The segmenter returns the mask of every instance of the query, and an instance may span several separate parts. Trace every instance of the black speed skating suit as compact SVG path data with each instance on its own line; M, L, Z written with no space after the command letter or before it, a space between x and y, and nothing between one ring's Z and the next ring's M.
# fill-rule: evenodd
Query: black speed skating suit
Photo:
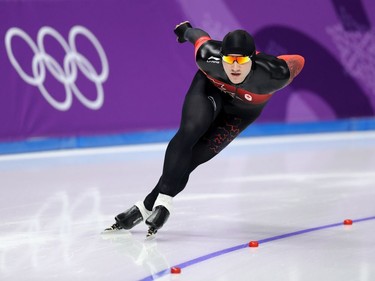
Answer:
M223 68L221 58L221 41L212 40L205 31L195 28L188 28L184 34L184 39L194 44L196 62L199 68L186 95L183 106L181 121L179 129L169 144L166 151L162 175L156 186L143 202L147 210L152 210L155 201L159 193L165 194L173 197L183 190L187 183L191 172L199 165L211 159L223 149L259 116L274 92L288 85L304 66L304 58L298 55L285 55L277 57L257 52L252 58L253 63L250 73L241 84L232 84L228 78Z

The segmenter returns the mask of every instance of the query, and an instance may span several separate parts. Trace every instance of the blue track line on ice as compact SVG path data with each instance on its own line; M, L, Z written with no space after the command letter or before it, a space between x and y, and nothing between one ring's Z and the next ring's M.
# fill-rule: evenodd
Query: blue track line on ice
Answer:
M188 261L174 266L174 267L178 267L182 269L202 262L222 255L242 249L249 247L247 242L246 244L243 244L228 248L208 254ZM322 230L343 225L343 221L339 223L336 223L297 231L259 240L258 239L259 244L262 244L294 236L305 234L311 232ZM140 280L140 281L144 281L155 280L164 276L170 274L170 268L164 270ZM375 220L375 216L370 217L358 219L353 220L353 223L363 222L364 221Z

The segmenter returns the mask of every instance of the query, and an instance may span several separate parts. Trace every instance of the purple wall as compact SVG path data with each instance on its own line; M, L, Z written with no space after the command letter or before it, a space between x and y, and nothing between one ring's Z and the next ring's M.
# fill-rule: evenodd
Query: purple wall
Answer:
M192 44L177 44L173 31L174 25L188 19L194 26L203 28L215 39L221 39L228 31L238 28L245 28L255 36L258 50L276 55L298 53L306 58L305 69L291 86L279 92L272 98L258 122L284 122L330 120L355 117L374 116L375 108L375 5L372 0L323 0L307 1L241 0L235 1L225 0L127 1L123 0L59 1L0 1L0 81L2 85L0 95L0 141L21 140L38 137L50 137L96 135L155 129L177 128L184 95L196 70Z

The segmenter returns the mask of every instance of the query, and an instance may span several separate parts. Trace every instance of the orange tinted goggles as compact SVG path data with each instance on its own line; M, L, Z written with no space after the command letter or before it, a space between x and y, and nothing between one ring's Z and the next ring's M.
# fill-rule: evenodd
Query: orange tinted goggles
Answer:
M222 57L223 61L229 64L233 64L236 60L238 64L244 64L250 61L250 57L248 56L227 56L223 55Z

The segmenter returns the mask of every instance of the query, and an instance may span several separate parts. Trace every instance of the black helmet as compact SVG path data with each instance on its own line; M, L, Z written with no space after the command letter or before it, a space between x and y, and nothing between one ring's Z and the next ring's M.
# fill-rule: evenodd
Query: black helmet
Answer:
M246 31L244 30L235 30L233 31L228 33L224 38L222 42L222 47L221 52L223 55L236 54L240 54L246 56L252 56L255 52L255 46L253 37Z

